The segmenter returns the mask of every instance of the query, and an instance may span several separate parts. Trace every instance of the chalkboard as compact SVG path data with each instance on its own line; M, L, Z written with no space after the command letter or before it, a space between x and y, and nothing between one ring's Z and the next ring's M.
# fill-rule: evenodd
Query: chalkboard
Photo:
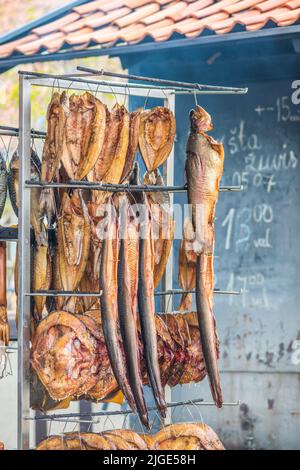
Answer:
M215 296L215 312L221 344L221 370L280 370L299 371L300 354L292 350L299 347L299 329L300 283L300 161L300 105L293 104L291 98L293 91L291 81L252 83L246 96L199 96L198 101L212 115L214 127L211 135L225 144L225 164L222 185L244 185L244 191L239 193L221 193L217 207L215 228L216 235L215 264L216 286L222 289L237 290L242 289L246 292L240 296ZM181 97L176 102L177 135L175 177L178 185L184 182L185 145L188 133L188 113L195 102L193 97ZM175 202L186 203L186 195L176 195ZM175 241L174 257L178 259L179 241Z

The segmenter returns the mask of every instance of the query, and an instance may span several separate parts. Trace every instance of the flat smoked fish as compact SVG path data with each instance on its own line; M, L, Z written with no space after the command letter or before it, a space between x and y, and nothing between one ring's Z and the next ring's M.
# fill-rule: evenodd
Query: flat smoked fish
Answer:
M165 162L169 155L172 149L174 141L176 129L175 118L172 112L168 108L162 107L156 107L142 112L139 130L139 145L142 157L148 171L153 171Z
M60 279L63 289L68 291L72 291L76 289L82 277L87 261L89 251L90 237L90 221L87 209L81 194L80 190L75 190L70 198L66 192L63 197L61 213L58 219L58 266L60 275Z

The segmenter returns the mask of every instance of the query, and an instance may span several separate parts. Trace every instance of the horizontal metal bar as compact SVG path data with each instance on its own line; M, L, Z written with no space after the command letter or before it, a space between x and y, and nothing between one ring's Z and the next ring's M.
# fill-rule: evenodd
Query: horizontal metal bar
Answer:
M165 291L161 291L155 292L154 296L155 295L157 296L174 295L179 295L191 293L195 293L195 289L188 290L178 289L172 289ZM242 289L238 291L221 290L217 288L213 290L214 294L225 295L240 295L243 293Z
M5 349L7 351L16 351L19 349L16 347L7 346L3 345L0 345L0 349Z
M139 96L143 97L164 99L169 95L175 92L171 89L154 87L138 86L126 83L113 82L94 80L67 75L57 75L41 73L37 72L19 71L19 74L23 75L28 81L29 79L31 85L44 87L48 87L62 89L83 90L91 92L107 93L109 94L122 95Z
M204 89L212 91L224 91L232 93L243 94L247 93L248 89L246 88L227 87L210 85L195 83L176 81L162 79L135 75L131 74L126 74L115 72L106 71L103 69L99 70L87 67L81 66L77 66L77 70L95 75L105 76L119 78L129 80L146 82L153 83L160 85L175 87L179 91L187 91L186 88L190 88L194 90L202 90Z
M75 188L90 189L102 191L121 192L125 191L136 192L184 192L188 189L186 185L182 186L166 186L144 185L138 185L134 186L132 185L120 184L92 183L84 181L71 181L67 183L55 183L57 182L50 183L31 181L25 181L25 188ZM219 189L220 192L234 192L243 190L243 186L241 185L239 186L221 186Z
M28 416L24 419L31 420L65 420L75 418L89 417L100 416L116 416L123 415L134 414L135 412L131 410L116 410L112 411L105 411L82 413L67 413L48 415L32 416ZM192 405L201 406L215 406L215 402L206 402L202 399L192 399L192 400L173 402L166 404L167 408L173 408L181 406L188 406ZM238 406L242 403L239 401L234 402L227 402L223 403L223 406ZM147 411L155 411L158 409L155 407L149 407Z
M87 292L67 291L46 290L39 290L33 292L25 293L26 296L31 296L35 297L37 296L58 297L68 297L72 296L77 297L95 297L99 296L99 298L102 294L102 291L98 292L99 293L93 292Z
M19 134L19 128L17 127L10 126L0 125L0 131L6 131L13 132ZM34 130L36 129L31 129L31 134L34 134L38 136L42 136L44 137L46 136L46 132L42 131Z
M166 94L188 94L192 93L207 94L246 94L249 90L246 88L223 87L211 85L189 84L190 85L195 85L195 88L187 88L174 86L170 88L166 86L148 86L128 83L103 81L99 80L92 80L85 78L87 76L69 75L61 75L47 74L38 72L18 71L29 79L31 79L31 85L44 86L48 86L67 89L86 89L94 92L98 91L104 93L111 93L123 95L128 94L139 96L147 96L165 99ZM74 88L73 83L81 84L83 87ZM71 82L72 85L63 83L64 81ZM52 82L47 84L46 79L52 80ZM105 89L98 88L103 86ZM33 80L35 78L41 81ZM178 82L171 82L176 84ZM94 72L92 75L96 75Z

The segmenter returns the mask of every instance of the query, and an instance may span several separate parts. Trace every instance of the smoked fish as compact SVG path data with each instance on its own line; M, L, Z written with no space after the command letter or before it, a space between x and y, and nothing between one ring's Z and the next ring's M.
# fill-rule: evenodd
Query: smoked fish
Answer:
M167 107L156 107L149 110L144 110L141 115L139 130L139 145L142 157L148 171L153 171L165 162L169 155L172 149L175 137L176 130L176 126L174 114Z
M139 252L139 240L138 225L127 196L128 195L124 195L119 198L119 226L121 230L119 245L118 280L118 306L120 329L123 341L123 344L130 385L141 421L148 428L149 424L146 405L144 397L140 366L141 362L137 324L137 302L138 280Z
M193 250L197 256L196 263L196 302L201 342L205 364L210 383L213 398L218 408L223 405L218 362L219 348L212 302L213 298L213 263L214 241L214 224L215 208L219 192L219 186L223 171L224 151L222 144L217 142L205 133L212 129L211 116L202 108L198 106L190 112L190 132L187 144L186 170L188 201L191 207L194 235Z
M9 345L10 333L10 328L7 313L7 301L6 278L6 268L7 270L6 261L6 242L1 241L0 244L0 345L2 341L6 347Z
M134 397L129 382L128 375L119 336L118 300L118 223L116 211L111 199L107 205L107 216L103 222L103 235L102 250L100 268L100 288L102 292L100 299L103 332L112 369L116 379L121 389L126 397L130 407L135 411L136 407Z

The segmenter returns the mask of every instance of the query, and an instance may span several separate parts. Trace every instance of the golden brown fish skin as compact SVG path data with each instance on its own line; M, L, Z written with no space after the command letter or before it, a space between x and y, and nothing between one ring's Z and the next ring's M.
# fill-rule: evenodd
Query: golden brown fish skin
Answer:
M48 106L47 115L47 133L43 151L42 160L41 177L41 181L46 182L52 182L58 171L62 145L62 137L64 126L64 121L65 117L61 103L61 97L59 93L55 92L52 96L51 100Z
M129 175L133 167L134 158L137 150L138 144L139 131L140 121L140 116L143 109L138 109L130 113L129 120L129 140L125 163L121 177L119 182L123 182Z
M2 341L6 347L9 345L10 335L10 328L8 320L7 311L7 307L6 284L6 242L1 241L0 244L0 345Z
M207 254L211 254L213 249L214 235L214 224L215 206L218 198L220 181L222 176L224 157L224 151L223 146L205 133L206 130L212 129L211 119L207 112L198 105L196 111L192 110L190 114L191 128L187 144L187 155L185 167L188 186L188 202L191 206L192 210L192 221L195 233L195 247L194 251L198 254L203 252Z
M46 243L36 244L34 248L33 259L33 272L32 285L34 291L43 290L49 290L51 285L52 277L51 261L50 258L48 242L46 240ZM35 316L37 320L41 320L46 303L47 296L34 296L35 308Z
M78 169L78 173L77 175L78 179L83 179L94 167L98 158L102 151L104 140L106 133L106 123L107 109L106 105L89 93L85 93L83 96L83 100L93 105L93 117L89 126L86 123L86 128L90 131L86 133L83 143L82 154Z
M89 252L90 238L90 221L87 209L80 190L75 190L70 198L66 192L63 197L61 214L58 220L58 263L61 282L64 290L72 291L76 289L81 279L85 269Z
M75 315L65 312L54 312L41 322L42 326L37 330L32 351L34 357L49 359L45 362L39 360L37 366L47 370L39 370L44 386L34 379L33 384L34 395L33 400L35 409L53 409L53 405L64 407L68 401L53 404L46 394L62 394L62 388L68 387L68 382L65 377L68 373L64 364L70 364L70 369L77 369L82 364L76 348L64 352L63 348L76 338L77 323L80 319L88 331L87 338L91 334L97 341L97 354L100 358L100 362L95 379L95 384L91 387L90 379L88 374L81 378L77 388L74 381L70 384L73 396L80 397L98 402L104 400L111 401L112 396L118 391L118 385L112 371L102 328L102 319L100 311L92 310L80 315ZM163 318L159 315L155 315L159 366L162 383L184 384L203 380L206 374L199 336L199 330L196 312L185 314L165 314ZM146 370L140 335L139 340L141 355L142 380L145 385L150 385ZM55 322L48 324L47 318L54 316ZM53 357L63 364L63 367L55 361L49 360ZM177 321L173 321L175 316ZM50 376L53 380L49 381Z
M219 355L215 321L212 308L213 284L214 221L215 207L218 197L220 180L222 176L224 156L223 146L215 141L204 132L212 128L210 115L198 105L196 109L190 112L191 128L187 145L186 172L188 187L188 201L192 208L192 221L195 234L194 251L197 255L196 268L196 301L200 335L204 359L213 398L218 407L222 407L222 398L218 360Z
M98 232L98 225L104 217L105 211L105 205L97 204L90 200L87 205L91 223L91 234L90 247L87 265L80 283L80 290L83 292L100 292L100 267L102 247L102 240ZM100 304L99 297L84 297L83 300L85 310L89 310L93 308L100 309Z
M111 184L116 184L120 183L120 182L124 167L128 148L129 141L130 121L129 114L125 107L120 105L116 104L112 110L112 114L117 122L118 124L118 136L116 144L113 150L113 157L111 165L105 175L104 174L103 182Z
M107 208L108 214L107 220L103 223L108 227L104 233L102 245L102 252L100 270L100 288L102 292L100 299L103 331L110 360L112 369L119 385L127 399L130 407L134 410L136 410L135 402L128 379L128 373L124 362L122 350L119 340L118 301L117 295L118 289L117 281L118 259L118 226L117 215L111 199Z
M171 451L180 450L224 450L224 447L217 435L210 427L203 423L176 423L163 428L153 437L154 443L154 448L158 450L173 450Z
M97 383L100 364L100 359L97 340L98 337L96 329L92 331L88 329L82 318L70 314L62 311L52 313L38 324L32 343L31 359L31 363L40 380L47 390L52 398L56 400L62 400L70 396L84 394Z
M178 278L179 286L185 291L189 291L195 288L196 270L196 264L197 256L193 250L194 234L193 228L192 224L191 219L187 218L184 223L183 236L180 247L179 256L179 263ZM181 311L187 311L191 309L192 303L192 294L188 292L184 292L181 297L180 304L178 310Z
M174 236L174 232L175 224L171 214L170 202L170 198L167 192L147 192L146 194L149 202L151 211L154 237L154 288L158 286L165 271L168 259L172 248L172 244ZM148 172L144 175L144 184L149 185L164 186L164 181L158 169Z
M88 173L87 178L90 182L98 182L102 181L104 176L107 172L111 165L114 157L115 148L116 148L118 139L119 131L119 123L118 116L114 109L110 112L106 106L105 115L106 113L105 123L105 135L103 145L100 153L92 170Z
M159 369L155 320L154 283L153 275L154 269L154 248L152 232L151 215L149 206L146 197L144 199L145 217L141 228L139 248L139 271L138 294L139 317L140 319L142 336L144 348L144 355L147 368L147 372L155 400L162 416L166 416L166 406L164 398L164 394Z
M165 162L171 152L173 145L176 131L176 127L174 115L168 108L162 107L156 107L142 112L139 130L139 145L142 157L148 171L153 171Z
M17 243L16 249L16 253L14 267L14 287L16 298L16 306L15 323L17 331L18 329L18 245Z
M137 294L138 284L139 242L138 225L126 195L119 197L119 216L121 233L119 251L118 274L118 307L120 327L128 372L129 382L140 418L143 424L149 428L149 423L146 405L144 397L140 367L141 359L139 352L139 343L137 327Z

